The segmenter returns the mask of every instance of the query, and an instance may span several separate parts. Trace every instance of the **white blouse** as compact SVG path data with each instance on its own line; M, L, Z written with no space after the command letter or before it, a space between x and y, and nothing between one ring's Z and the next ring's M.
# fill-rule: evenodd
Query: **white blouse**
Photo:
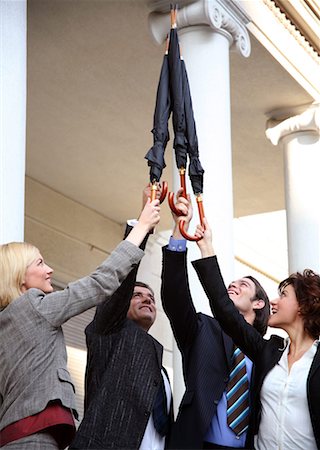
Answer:
M310 418L307 397L307 379L313 359L316 353L319 340L315 341L310 348L300 359L293 363L290 373L288 369L288 355L290 344L289 338L286 339L286 347L278 363L267 375L264 380L261 391L261 399L262 409L261 420L258 434L255 438L255 449L260 450L317 450L317 447Z

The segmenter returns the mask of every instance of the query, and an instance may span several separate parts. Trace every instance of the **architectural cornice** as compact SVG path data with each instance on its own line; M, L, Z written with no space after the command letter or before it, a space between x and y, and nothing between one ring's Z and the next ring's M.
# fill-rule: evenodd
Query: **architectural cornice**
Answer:
M320 30L320 5L318 0L274 0L275 3L287 17L293 25L313 48L320 56L320 40L319 36Z
M294 133L301 132L314 132L320 135L320 104L314 104L308 109L302 113L298 115L293 116L281 122L274 126L275 122L271 120L267 122L267 127L266 134L267 138L271 141L273 145L278 145L279 141L284 137Z
M277 0L263 0L263 2L272 12L277 19L294 38L303 49L320 65L320 58L318 53L318 49L313 46L312 44L306 37L298 26L292 23L292 22L282 9L277 5Z
M243 8L250 18L247 28L256 38L285 69L309 94L316 101L320 101L320 58L311 45L301 33L291 22L275 3L276 0L256 0L252 1L244 0L233 0ZM294 0L287 0L291 2Z
M177 17L177 25L180 30L191 26L206 25L215 31L229 36L233 47L241 54L246 57L250 56L251 47L249 34L246 25L250 19L243 9L231 0L199 0L188 4L178 10ZM160 44L165 40L170 25L169 18L169 13L159 12L159 4L157 11L150 14L149 19L151 32L155 40ZM154 2L148 2L150 6Z

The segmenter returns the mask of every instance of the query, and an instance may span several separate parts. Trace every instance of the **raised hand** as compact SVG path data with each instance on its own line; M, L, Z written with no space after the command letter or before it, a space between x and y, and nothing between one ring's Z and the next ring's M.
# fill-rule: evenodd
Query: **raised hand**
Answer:
M151 231L160 221L160 203L158 199L151 201L149 197L141 213L137 223L134 227L129 234L126 239L139 247L147 233Z
M151 231L159 222L160 220L160 204L159 199L156 199L152 201L148 198L142 211L138 220L138 225L139 223L143 226L146 227L147 232Z
M212 242L212 232L208 222L206 218L204 218L203 221L203 225L204 226L200 225L197 226L195 234L200 240L197 241L197 244L200 250L202 258L209 257L215 255Z
M187 199L182 196L183 190L184 189L180 188L176 195L177 200L175 205L178 210L183 214L179 216L172 211L172 215L175 222L175 226L173 232L173 237L176 239L183 239L183 238L179 230L179 223L181 220L185 221L185 230L187 231L191 220L193 216L193 209L189 194L187 195Z

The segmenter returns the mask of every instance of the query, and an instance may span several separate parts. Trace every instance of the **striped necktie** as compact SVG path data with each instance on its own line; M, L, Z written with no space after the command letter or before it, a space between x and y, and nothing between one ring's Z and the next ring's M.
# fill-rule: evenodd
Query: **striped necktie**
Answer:
M249 386L245 360L245 357L242 351L236 346L232 358L232 366L226 391L227 401L227 422L229 426L238 436L248 428L249 416L249 400L248 396L249 392Z

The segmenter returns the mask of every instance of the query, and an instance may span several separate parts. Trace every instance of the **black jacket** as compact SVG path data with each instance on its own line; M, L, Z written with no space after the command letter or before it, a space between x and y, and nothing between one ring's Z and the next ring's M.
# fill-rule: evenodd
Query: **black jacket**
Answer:
M200 280L208 296L213 314L217 317L224 331L230 335L234 341L242 350L254 363L254 384L251 391L253 395L252 400L251 426L247 438L248 445L253 445L254 434L257 434L261 417L260 391L265 377L268 373L277 363L281 357L284 349L284 339L274 335L268 340L263 339L259 333L250 325L246 322L242 316L235 307L229 297L221 275L218 263L216 257L202 259L194 262L193 264L198 274ZM319 345L307 379L307 394L310 416L315 437L318 449L320 446L320 347Z
M164 247L163 254L162 289L161 295L164 310L169 318L174 335L182 355L184 378L186 386L186 390L181 403L176 421L172 428L169 443L169 448L176 449L202 449L204 438L227 384L231 367L231 361L233 350L233 341L222 330L216 319L201 313L197 313L194 307L189 289L187 269L187 252L173 252Z
M129 308L136 277L137 267L128 276L109 302L101 305L97 309L94 319L86 329L86 335L88 351L86 373L85 396L85 414L70 449L139 449L155 400L161 377L163 346L133 321L126 317ZM146 241L141 245L144 248Z

